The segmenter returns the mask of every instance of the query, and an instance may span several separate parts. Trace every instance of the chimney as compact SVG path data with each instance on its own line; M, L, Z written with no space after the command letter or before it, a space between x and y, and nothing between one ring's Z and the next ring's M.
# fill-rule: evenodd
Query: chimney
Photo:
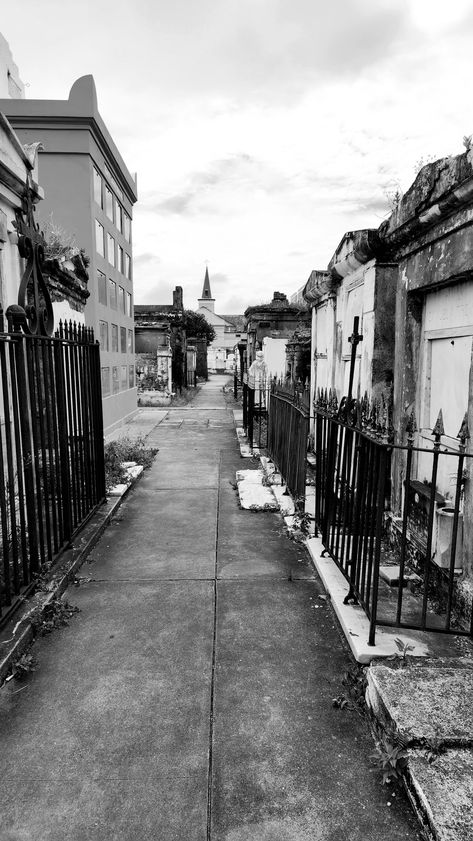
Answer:
M173 292L173 307L179 311L183 311L183 291L181 286L177 286Z

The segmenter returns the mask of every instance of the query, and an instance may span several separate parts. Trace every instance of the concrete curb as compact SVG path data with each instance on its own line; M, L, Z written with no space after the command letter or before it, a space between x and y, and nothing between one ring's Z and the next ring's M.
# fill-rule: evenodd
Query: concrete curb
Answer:
M428 646L425 634L414 632L407 633L398 628L385 628L377 627L376 632L376 641L374 646L368 645L369 631L369 621L361 605L343 604L348 588L347 581L331 558L322 556L324 548L321 538L314 537L307 539L306 544L315 568L321 578L325 588L331 599L337 617L355 659L360 663L366 665L370 663L372 659L389 657L398 654L399 650L395 640L400 638L405 645L414 645L415 655L422 658L429 654Z
M76 572L83 564L131 489L141 477L140 471L118 496L106 501L90 518L76 536L73 546L63 552L50 572L51 577L47 584L47 590L34 593L26 602L21 612L20 608L0 633L0 687L10 672L13 664L34 641L36 637L35 630L30 619L31 613L42 615L49 604L63 595L73 579Z

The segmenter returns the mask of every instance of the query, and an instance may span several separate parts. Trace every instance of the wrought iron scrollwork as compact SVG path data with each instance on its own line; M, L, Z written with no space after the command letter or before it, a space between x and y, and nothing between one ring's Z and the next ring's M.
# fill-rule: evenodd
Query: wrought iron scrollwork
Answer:
M52 303L48 287L42 273L45 251L45 239L34 216L33 190L29 174L23 197L21 210L16 211L16 221L14 225L18 234L18 246L19 252L26 262L18 294L18 304L7 309L7 316L11 329L33 335L52 336L54 328L54 319Z

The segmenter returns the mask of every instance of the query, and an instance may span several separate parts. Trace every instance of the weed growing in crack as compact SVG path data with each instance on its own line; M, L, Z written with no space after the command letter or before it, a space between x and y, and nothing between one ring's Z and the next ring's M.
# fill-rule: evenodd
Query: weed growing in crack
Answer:
M433 764L437 760L440 755L445 753L447 749L445 742L438 734L424 741L424 745L426 752L426 758L429 764Z
M25 680L28 675L36 670L37 666L37 659L30 653L25 653L13 664L12 671L12 677L17 681Z
M61 627L68 626L70 618L81 610L77 606L73 606L68 603L58 598L54 598L43 607L40 606L31 613L30 619L35 635L39 635L44 636Z
M415 646L403 642L400 638L396 638L395 642L399 652L399 655L396 655L401 658L401 663L403 666L407 665L407 657L408 653L415 650Z
M369 724L375 738L375 750L370 756L375 766L373 770L381 772L381 781L383 785L400 780L404 774L408 763L407 740L395 725L387 725L384 729L376 720L370 712L366 704L366 693L367 683L365 666L357 665L345 672L342 682L347 691L333 699L332 704L336 709L355 712Z
M333 699L332 704L337 709L352 711L357 712L362 718L366 717L367 713L365 697L367 682L364 667L356 665L344 673L342 683L346 690L346 692L339 695Z
M401 779L407 766L408 756L406 751L402 745L394 745L386 740L380 740L375 743L375 751L370 755L376 766L376 770L382 771L382 784L385 785Z

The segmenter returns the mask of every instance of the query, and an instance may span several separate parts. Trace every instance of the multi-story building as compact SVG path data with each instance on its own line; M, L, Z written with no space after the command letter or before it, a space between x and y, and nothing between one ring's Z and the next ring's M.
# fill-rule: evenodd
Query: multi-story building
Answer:
M135 379L132 257L132 208L137 199L136 180L129 172L98 110L95 84L92 75L80 77L73 85L67 100L30 100L19 98L0 99L0 109L7 117L23 144L42 142L38 167L40 183L44 189L45 197L39 208L38 217L42 227L56 225L68 233L90 258L88 287L90 294L85 311L85 323L93 328L101 346L102 383L104 426L106 432L121 424L137 410Z

